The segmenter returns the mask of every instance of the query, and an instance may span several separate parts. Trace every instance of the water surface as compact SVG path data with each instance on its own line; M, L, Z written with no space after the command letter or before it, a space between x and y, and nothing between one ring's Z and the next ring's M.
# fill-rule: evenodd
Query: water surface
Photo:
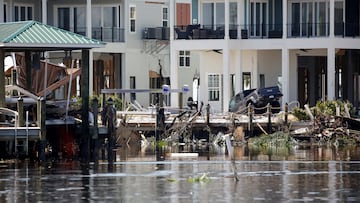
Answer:
M234 181L234 173L231 161L223 148L206 148L199 151L199 156L177 157L172 157L170 152L181 152L178 148L169 150L164 153L158 154L152 149L127 149L119 150L115 164L110 165L105 161L100 161L99 165L91 164L83 168L77 161L65 160L47 163L42 165L25 161L0 164L0 202L360 202L360 152L359 148L340 149L316 147L297 148L289 151L281 149L264 152L260 150L251 150L243 146L235 149L236 171L239 181Z

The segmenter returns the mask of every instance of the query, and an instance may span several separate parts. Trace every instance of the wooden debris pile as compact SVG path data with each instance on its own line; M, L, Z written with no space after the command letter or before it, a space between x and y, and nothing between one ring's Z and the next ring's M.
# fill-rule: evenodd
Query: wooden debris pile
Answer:
M351 117L348 109L350 105L339 101L327 101L325 102L319 102L315 107L309 108L305 105L305 111L308 116L313 123L313 125L308 128L300 133L307 136L311 138L311 141L315 143L326 144L342 145L349 144L360 144L360 121L355 119ZM296 131L301 132L301 128ZM301 112L298 109L297 112Z

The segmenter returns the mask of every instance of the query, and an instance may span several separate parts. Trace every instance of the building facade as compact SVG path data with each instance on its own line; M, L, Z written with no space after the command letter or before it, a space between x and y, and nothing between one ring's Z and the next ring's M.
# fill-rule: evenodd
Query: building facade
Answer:
M194 78L200 77L198 96L200 100L210 103L216 112L227 111L229 100L234 94L245 89L267 86L280 85L284 95L282 99L283 104L298 100L302 106L307 103L313 106L318 100L334 99L349 100L355 107L359 107L360 86L359 67L359 1L349 0L317 0L313 1L303 0L193 0L190 14L191 24L185 36L183 32L175 30L174 39L171 43L171 62L178 57L179 50L187 50L196 55L199 62L194 68L198 69ZM182 78L181 73L174 63L171 67L171 81L177 77ZM177 15L175 14L173 19L174 27L178 27L177 22ZM177 6L173 2L174 12L178 11Z
M160 79L168 83L169 73L169 48L168 1L155 2L142 0L111 0L106 1L90 0L85 1L75 0L60 1L56 0L27 1L9 0L0 0L0 22L9 22L34 20L105 42L107 47L91 50L90 57L90 95L99 95L102 89L156 89L161 88ZM73 66L81 66L81 53L50 52L47 58L54 63L64 63L70 67L69 58L74 59L78 62ZM128 101L136 100L145 107L157 102L157 94L146 94L142 93L134 94L119 94ZM72 94L80 96L79 76Z
M136 0L89 0L85 1L75 0L44 0L38 1L0 0L0 22L7 22L27 20L35 20L107 42L106 48L92 50L90 58L90 94L98 95L103 88L136 89L159 89L163 83L170 85L172 89L179 89L185 84L190 86L190 92L182 98L184 103L191 96L193 100L211 104L211 112L227 112L230 98L235 94L245 89L276 85L280 85L283 93L282 104L298 101L302 106L306 104L315 105L316 101L337 99L348 100L356 107L360 107L360 51L360 33L359 18L360 2L356 0L178 0L158 0L154 1ZM158 95L138 93L124 95L127 101L136 100L144 106L158 103ZM180 102L178 93L166 97L166 105L178 106ZM65 53L50 53L50 59L59 60ZM73 58L81 57L79 53L70 53Z

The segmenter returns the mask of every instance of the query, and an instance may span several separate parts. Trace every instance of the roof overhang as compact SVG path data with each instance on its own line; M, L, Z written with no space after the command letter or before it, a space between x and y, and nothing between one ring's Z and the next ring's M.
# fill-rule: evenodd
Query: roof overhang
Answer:
M29 50L30 51L48 51L71 50L83 50L95 48L102 48L106 45L104 42L89 38L72 32L48 25L35 21L19 21L21 22L0 23L0 49L4 50L7 52L21 52Z

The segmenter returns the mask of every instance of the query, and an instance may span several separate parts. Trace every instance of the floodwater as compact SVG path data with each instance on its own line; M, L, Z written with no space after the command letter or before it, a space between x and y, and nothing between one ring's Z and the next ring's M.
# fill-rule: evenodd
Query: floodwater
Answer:
M192 154L182 154L178 147L155 152L154 148L130 148L118 150L115 164L110 165L105 161L100 161L98 165L91 164L87 167L81 167L77 161L57 161L41 165L24 161L12 163L0 162L0 202L133 202L278 202L360 202L360 147L354 147L342 149L316 146L295 148L290 150L285 149L259 150L250 149L246 146L235 147L235 166L238 179L236 182L232 163L224 148L214 147L205 147L198 149L184 149Z

